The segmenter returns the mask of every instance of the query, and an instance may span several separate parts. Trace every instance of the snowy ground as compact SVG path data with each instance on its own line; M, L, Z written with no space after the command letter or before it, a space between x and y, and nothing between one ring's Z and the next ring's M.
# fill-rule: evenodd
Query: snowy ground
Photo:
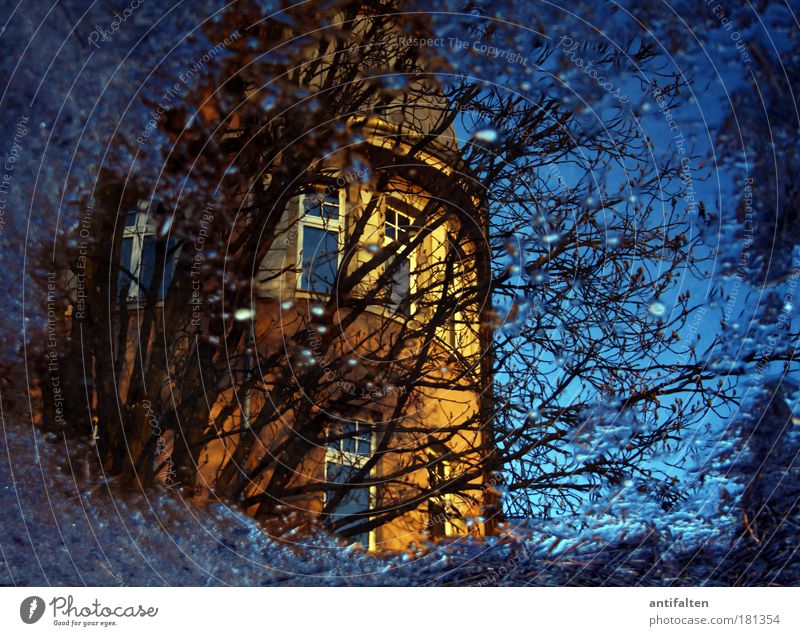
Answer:
M471 540L423 548L413 555L373 556L351 548L344 548L326 536L278 540L267 536L253 520L223 504L200 505L180 499L174 492L164 490L143 494L125 493L89 473L89 448L6 421L0 431L0 585L181 585L185 586L252 585L628 585L725 583L707 576L708 570L694 556L689 569L678 561L662 562L657 544L640 538L604 543L603 551L590 539L538 532L490 543Z

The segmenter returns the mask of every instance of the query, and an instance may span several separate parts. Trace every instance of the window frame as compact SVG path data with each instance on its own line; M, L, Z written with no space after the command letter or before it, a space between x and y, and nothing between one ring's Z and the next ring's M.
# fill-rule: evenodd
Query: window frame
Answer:
M384 199L382 226L383 248L398 240L401 226L399 220L399 216L405 217L408 221L407 229L413 227L414 218L406 212L402 211L387 198ZM408 297L413 298L417 290L415 273L418 265L417 248L413 248L406 257L409 263ZM417 303L411 302L404 311L400 311L400 304L393 303L391 296L392 282L387 287L387 305L404 317L409 317L415 313ZM388 237L386 231L390 225L395 231L395 238ZM399 255L395 253L385 262L386 267ZM389 223L389 210L395 215L395 223ZM401 243L400 251L408 245ZM408 236L408 230L405 235Z
M464 312L460 309L454 309L442 329L440 340L447 348L454 352L464 353L462 346L466 326L464 322ZM445 259L449 260L453 260L453 276L457 279L464 274L457 257L454 238L448 230L445 237L446 243L445 251L446 251Z
M305 228L308 227L336 233L337 239L337 255L336 272L337 278L342 259L342 252L344 248L344 233L346 213L346 204L345 193L343 189L337 189L336 192L339 199L338 219L327 219L322 216L316 216L308 214L305 207L305 203L308 195L300 194L298 200L298 216L297 221L298 227L296 257L299 273L296 282L296 290L310 295L325 296L330 295L312 289L308 289L303 286L304 268L304 253L303 248L305 237Z
M147 290L141 286L145 251L145 244L147 239L155 240L157 230L150 216L150 206L148 200L140 200L133 209L129 209L124 212L123 221L124 225L122 234L119 254L120 258L117 271L117 282L115 286L115 303L120 297L120 276L129 276L121 270L123 266L130 272L131 276L127 282L127 288L123 302L134 304L145 302ZM122 244L127 239L131 239L131 251L126 263L121 262L123 251ZM170 254L170 248L167 241L167 252L164 258L173 260L173 267L177 252ZM174 272L171 272L169 278L163 277L164 292L166 293ZM127 218L129 214L134 214L134 221L132 225L128 225ZM163 302L164 299L160 293L157 302ZM169 263L165 260L164 275Z
M376 450L376 436L374 430L368 430L370 450L368 454L364 454L342 450L342 445L349 439L354 440L358 449L358 425L366 425L371 428L369 424L362 420L350 422L356 426L354 437L340 439L335 442L340 447L335 449L331 447L331 444L326 442L326 449L323 470L324 481L328 484L328 468L330 463L340 466L346 466L358 469L362 468L374 454ZM377 547L377 539L376 528L368 531L368 545L363 547L373 552ZM368 493L370 511L377 506L377 485L370 485ZM323 508L328 503L329 491L323 491ZM376 476L377 464L369 472L369 477Z

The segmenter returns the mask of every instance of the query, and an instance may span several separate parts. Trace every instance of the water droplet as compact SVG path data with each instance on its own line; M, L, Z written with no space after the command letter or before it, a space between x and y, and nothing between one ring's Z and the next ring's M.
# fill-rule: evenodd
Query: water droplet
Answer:
M276 99L274 95L268 93L262 100L260 104L262 108L266 111L268 111L274 108L276 104Z
M162 239L168 235L171 229L173 222L174 216L171 216L165 219L158 229L158 238Z
M665 315L667 309L665 305L658 301L652 301L648 307L649 313L655 316L659 317Z
M549 276L547 272L543 270L535 269L531 269L527 272L530 278L531 282L537 285L546 285L549 281Z
M485 143L489 143L489 144L497 142L499 138L499 134L496 129L490 128L485 128L475 131L472 136L476 140Z
M234 313L234 319L238 321L243 321L252 319L255 315L254 309L250 308L239 308Z
M561 237L560 233L555 232L546 234L541 237L542 242L547 245L552 245L557 244Z

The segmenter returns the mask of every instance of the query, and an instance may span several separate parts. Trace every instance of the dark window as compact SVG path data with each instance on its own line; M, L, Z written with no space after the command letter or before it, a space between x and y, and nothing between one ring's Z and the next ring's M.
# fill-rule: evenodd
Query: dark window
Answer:
M318 228L306 225L303 229L303 249L301 288L307 290L327 294L331 293L336 278L338 267L338 254L339 250L337 232Z
M409 310L409 303L411 276L411 267L409 259L396 256L391 256L386 262L387 268L397 267L392 274L391 280L388 291L389 299L390 304L402 313L407 314Z
M158 250L164 250L164 267L159 286L157 298L161 301L165 296L173 275L176 240L172 238L161 242L156 240L154 231L149 222L147 208L125 213L126 223L120 248L119 271L117 277L117 296L124 296L127 301L139 301L145 298L155 275L156 256Z
M143 237L141 262L139 275L141 284L139 296L142 300L146 295L150 288L155 271L156 261L156 250L160 248L165 250L163 272L160 283L158 293L158 300L164 299L171 280L174 266L173 251L175 241L172 238L165 242L159 244L152 235Z
M122 238L120 253L120 264L117 283L117 294L118 298L121 293L127 298L132 280L132 275L135 275L135 272L131 270L132 264L132 252L134 237Z
M326 466L326 481L330 484L348 484L347 492L340 502L330 513L333 522L345 516L354 516L353 521L342 527L340 531L361 523L368 517L371 505L369 486L359 486L351 483L356 477L357 473L371 455L371 426L363 421L334 422L330 427L330 438ZM354 543L359 540L364 548L369 548L369 531L349 538ZM335 496L336 491L331 491L328 496Z
M392 270L395 266L387 292L390 304L401 313L405 314L409 313L409 298L411 290L411 260L407 257L399 257L395 255L386 261L387 269ZM386 212L385 235L388 240L404 241L408 235L408 231L411 226L411 217L387 206Z
M353 522L339 528L339 532L364 522L369 515L370 505L370 495L368 487L357 487L353 485L349 485L347 492L336 507L329 512L334 522L346 516L354 516ZM326 466L326 481L330 484L349 484L355 477L360 468L341 462L327 461ZM369 532L365 532L347 538L354 543L358 541L365 548L369 548Z

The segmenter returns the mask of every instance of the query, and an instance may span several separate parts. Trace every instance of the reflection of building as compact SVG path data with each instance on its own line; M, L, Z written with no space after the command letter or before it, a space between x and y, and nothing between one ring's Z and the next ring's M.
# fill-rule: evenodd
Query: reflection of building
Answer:
M455 181L457 146L452 130L432 132L447 107L431 88L421 87L419 100L386 104L366 117L350 116L348 126L359 129L361 141L346 153L321 159L317 179L284 209L269 251L254 272L257 283L253 310L245 310L262 364L253 387L238 389L250 378L231 370L233 386L212 408L210 429L222 433L199 453L199 470L209 491L233 472L249 482L244 499L252 512L261 516L259 495L270 494L283 466L289 474L281 483L281 510L291 516L322 516L343 536L366 521L393 518L350 536L373 548L400 549L429 536L451 536L484 533L481 459L487 451L480 393L490 380L480 354L488 338L484 286L489 280L485 225L473 199ZM123 267L117 292L131 303L141 299L137 280L147 283L158 269L151 245L158 230L146 224L146 209L127 215L120 260ZM352 156L359 156L363 170L353 167ZM173 266L167 263L163 275L168 281ZM249 447L241 442L250 436L256 441ZM300 458L287 456L302 447ZM428 136L430 142L410 150Z
M290 479L288 490L299 493L282 501L287 510L325 515L332 520L352 519L340 532L370 517L370 511L390 509L394 502L403 506L404 514L380 527L353 537L374 548L402 548L427 536L482 534L481 474L473 468L482 453L478 393L481 382L479 299L476 285L485 250L483 225L473 216L453 213L468 206L448 189L448 158L455 143L451 133L431 143L416 166L395 170L380 193L372 190L378 176L337 167L336 157L330 159L318 187L294 198L283 214L279 230L256 276L259 283L253 328L261 357L285 353L285 373L266 368L261 389L247 394L241 420L258 417L282 383L294 383L299 399L266 426L246 462L249 467L280 450L297 418L325 417L325 437L314 441ZM379 120L366 126L360 155L377 173L393 156L402 155L417 132ZM212 443L199 459L203 474L210 488L230 460L240 436L236 435ZM356 286L346 299L361 305L339 306L337 281L361 271ZM317 370L322 378L310 394L303 395L303 377ZM258 494L272 476L268 470L247 490L250 497ZM472 469L469 483L454 487L453 482ZM410 390L402 379L407 372L416 380ZM381 264L369 267L384 251L391 252ZM440 487L454 492L425 494ZM226 426L237 427L241 422L233 417ZM380 446L390 431L391 443Z

